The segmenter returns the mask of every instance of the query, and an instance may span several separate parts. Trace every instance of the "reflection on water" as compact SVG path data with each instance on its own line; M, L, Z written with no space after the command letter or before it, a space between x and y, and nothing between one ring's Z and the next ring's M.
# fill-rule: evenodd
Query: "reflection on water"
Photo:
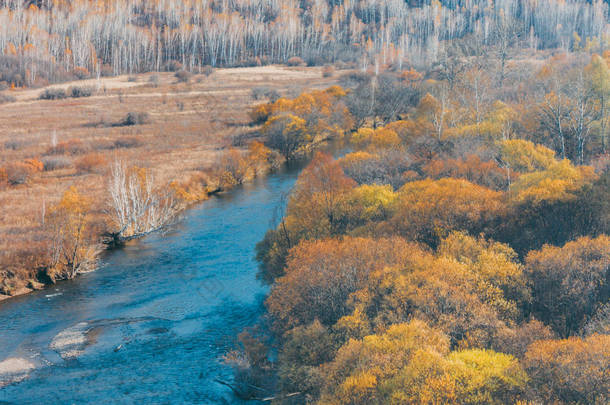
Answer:
M281 198L294 184L297 170L272 176L213 199L188 212L176 229L166 235L155 235L106 255L102 269L48 289L0 303L0 403L208 403L237 403L226 387L214 382L215 378L230 379L230 370L221 363L221 356L235 344L235 336L246 326L253 324L263 311L262 302L267 289L256 278L257 265L254 259L254 247L269 227Z

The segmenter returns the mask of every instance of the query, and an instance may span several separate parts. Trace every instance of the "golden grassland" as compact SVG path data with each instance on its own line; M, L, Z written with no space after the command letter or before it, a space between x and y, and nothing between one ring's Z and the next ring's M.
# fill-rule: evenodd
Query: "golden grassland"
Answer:
M283 95L296 95L305 89L329 87L335 80L331 77L324 77L320 68L268 66L248 68L218 69L209 75L195 75L186 83L177 79L173 73L154 73L86 80L56 85L50 88L92 87L94 91L91 97L39 100L39 95L46 89L25 89L10 92L17 101L0 105L0 167L15 171L15 167L28 166L24 178L0 186L0 280L0 299L8 297L1 293L19 294L40 286L33 280L50 241L42 226L47 214L72 185L92 202L92 212L100 235L104 230L109 198L107 188L110 165L116 161L148 169L159 186L173 182L188 184L191 177L214 176L214 168L229 147L245 148L245 143L238 140L251 134L256 137L256 127L251 127L248 115L251 106L256 103L252 89L264 86ZM135 125L123 125L128 114L138 117L143 113L142 122Z

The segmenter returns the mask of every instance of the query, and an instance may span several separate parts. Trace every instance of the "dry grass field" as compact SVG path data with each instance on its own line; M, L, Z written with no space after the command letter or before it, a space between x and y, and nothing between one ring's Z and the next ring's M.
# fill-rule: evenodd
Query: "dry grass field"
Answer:
M0 168L4 168L4 184L0 186L0 300L3 292L14 294L27 291L28 279L34 277L48 243L43 224L45 217L67 189L74 186L93 202L92 209L100 223L99 230L103 232L103 218L109 198L107 188L110 164L119 160L131 166L148 168L159 185L172 181L187 182L190 176L201 175L212 169L227 147L234 145L236 139L256 129L249 125L248 110L256 101L252 89L264 87L278 91L282 95L293 96L306 89L329 87L334 82L333 78L324 78L320 68L292 68L277 66L247 68L218 69L209 75L193 75L188 82L182 82L172 73L156 73L87 80L57 85L50 88L91 87L94 93L89 97L40 100L39 95L46 89L28 89L9 92L17 101L0 105Z

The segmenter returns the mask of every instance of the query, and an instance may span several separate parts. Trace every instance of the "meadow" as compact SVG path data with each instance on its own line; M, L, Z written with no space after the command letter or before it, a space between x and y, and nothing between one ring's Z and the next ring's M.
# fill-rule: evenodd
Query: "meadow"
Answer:
M67 82L47 88L23 89L7 92L15 101L0 105L0 252L0 298L41 287L41 282L50 281L45 273L53 237L48 225L50 216L66 191L72 187L92 204L89 211L91 225L89 243L100 250L99 237L109 230L108 217L111 208L109 186L110 166L117 162L147 170L155 188L176 184L197 184L198 194L185 199L184 205L205 199L208 191L220 188L220 167L226 166L228 149L241 153L254 138L260 137L248 114L253 104L280 95L297 95L305 88L328 87L335 79L321 75L321 68L267 66L247 68L217 69L207 74L191 75L184 79L172 72L142 74ZM92 92L88 97L69 97L49 100L39 98L44 94L64 91L71 95L74 88Z

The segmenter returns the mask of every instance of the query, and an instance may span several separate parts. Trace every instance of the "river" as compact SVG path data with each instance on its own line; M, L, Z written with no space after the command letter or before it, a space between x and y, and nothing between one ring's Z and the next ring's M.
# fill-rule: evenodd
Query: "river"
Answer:
M257 264L254 258L254 247L269 228L283 199L295 182L298 170L288 170L256 181L214 198L187 212L175 228L163 235L153 235L105 255L98 270L58 284L50 288L0 302L0 404L143 403L184 403L207 404L239 403L228 388L215 382L217 378L231 380L231 370L222 363L222 355L235 346L236 336L244 327L254 324L263 312L263 300L268 288L256 278Z

